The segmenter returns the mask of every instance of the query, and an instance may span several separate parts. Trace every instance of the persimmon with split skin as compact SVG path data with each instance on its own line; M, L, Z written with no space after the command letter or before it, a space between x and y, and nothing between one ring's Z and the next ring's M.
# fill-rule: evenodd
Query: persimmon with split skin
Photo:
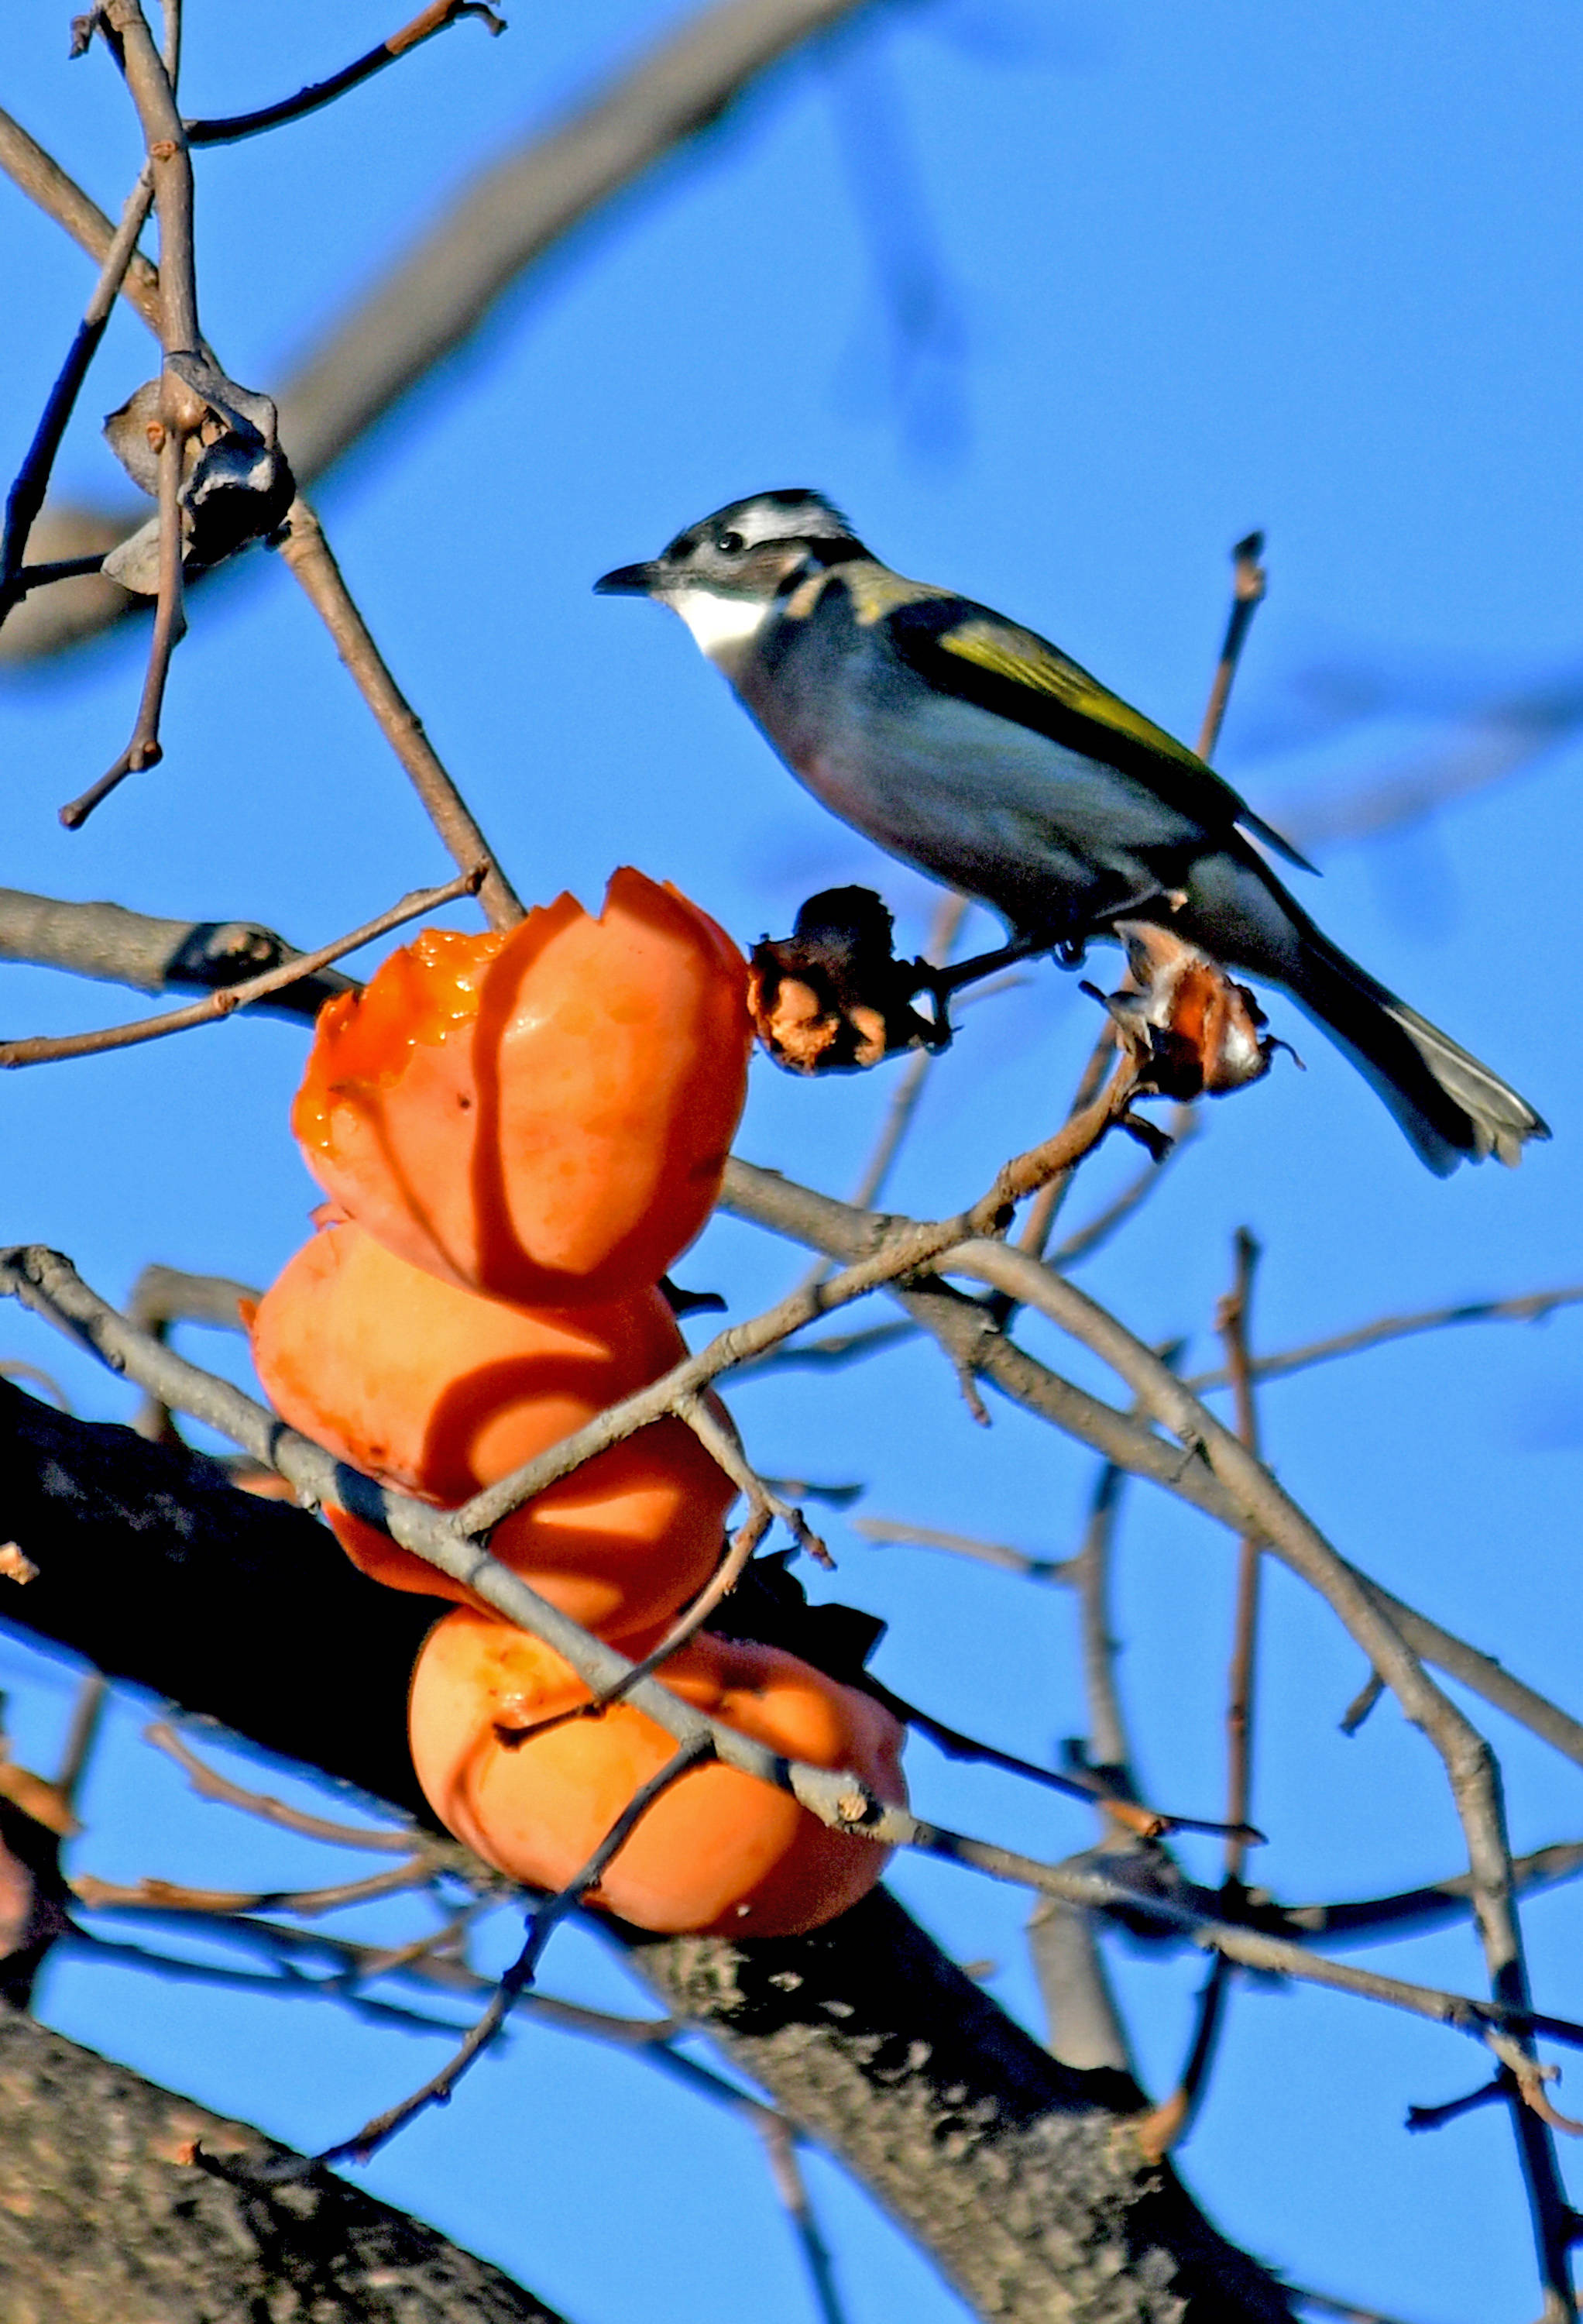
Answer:
M744 959L716 924L676 890L624 868L613 874L598 919L566 894L511 930L470 934L429 929L386 960L364 991L326 1004L291 1122L311 1172L345 1210L393 1251L455 1285L531 1305L559 1306L615 1299L658 1281L700 1231L713 1206L744 1096L750 1043Z
M620 1302L559 1311L527 1311L460 1289L395 1255L354 1222L327 1223L290 1260L251 1318L253 1360L267 1395L283 1418L365 1475L443 1507L456 1507L669 1370L687 1351L662 1295L652 1286ZM701 1589L722 1555L723 1519L735 1489L683 1422L666 1417L614 1445L504 1519L491 1538L491 1552L582 1626L615 1638L662 1619ZM345 1549L365 1572L398 1588L467 1600L465 1590L353 1514L333 1508L326 1512Z
M449 1831L502 1872L538 1887L558 1890L583 1867L643 1784L662 1770L676 1746L658 1725L626 1703L535 1733L534 1728L590 1700L589 1689L552 1649L499 1618L461 1608L429 1633L415 1668L410 1700L410 1736L415 1770L428 1803ZM856 1833L828 1828L787 1793L715 1761L687 1771L649 1808L587 1900L648 1931L765 1936L796 1933L820 1925L857 1902L877 1884L890 1850ZM662 1666L661 1682L689 1704L787 1757L853 1774L887 1803L906 1804L899 1722L872 1697L838 1683L781 1649L699 1634Z

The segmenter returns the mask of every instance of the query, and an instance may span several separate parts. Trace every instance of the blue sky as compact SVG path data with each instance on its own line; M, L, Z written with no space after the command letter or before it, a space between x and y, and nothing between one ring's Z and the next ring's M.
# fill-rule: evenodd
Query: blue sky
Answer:
M1219 762L1261 808L1312 818L1381 770L1448 746L1470 703L1575 682L1580 657L1578 97L1583 22L1568 5L1051 5L947 0L873 18L781 74L711 139L587 233L315 494L364 612L524 894L594 897L618 861L676 880L749 943L833 881L878 884L919 943L931 891L825 817L778 767L676 625L651 608L594 600L589 582L736 493L795 482L832 493L889 562L980 596L1043 630L1165 725L1192 735L1219 637L1230 543L1263 524L1272 572ZM1149 1209L1081 1277L1150 1338L1194 1332L1201 1361L1238 1223L1265 1242L1255 1333L1272 1347L1388 1312L1577 1277L1579 1116L1566 978L1580 836L1575 745L1383 842L1325 849L1305 898L1340 942L1531 1095L1557 1132L1521 1169L1429 1178L1364 1085L1284 1003L1272 1013L1307 1063L1223 1105ZM262 554L199 597L170 682L164 761L69 836L53 812L115 756L131 727L142 642L129 635L0 688L7 882L326 939L446 868L402 779L287 575ZM1438 2324L1531 2314L1532 2266L1508 2131L1491 2112L1413 2141L1402 2114L1480 2079L1466 2044L1334 1997L1241 1990L1184 2172L1226 2229L1304 2282ZM616 2056L531 2028L377 2163L370 2182L492 2255L584 2324L737 2312L746 2249L769 2324L808 2312L759 2155L741 2127ZM1577 1699L1578 1323L1419 1341L1269 1388L1269 1457L1346 1554L1564 1701ZM270 389L437 202L673 12L631 4L514 17L499 42L465 25L315 120L198 161L203 324L236 377ZM5 1239L53 1242L112 1296L151 1259L267 1281L303 1236L312 1193L285 1130L301 1035L261 1019L6 1081ZM1269 1587L1256 1877L1293 1898L1361 1895L1456 1868L1459 1837L1437 1763L1387 1704L1348 1743L1335 1723L1364 1674L1332 1619L1279 1572ZM975 1430L938 1360L908 1347L859 1372L744 1384L731 1399L761 1468L868 1485L861 1509L1067 1552L1091 1480L1079 1452L1006 1409ZM75 1957L51 1970L41 2006L64 2029L303 2144L332 2139L432 2068L437 2045L271 1997L242 2000ZM834 1591L889 1620L879 1668L901 1692L1030 1757L1082 1723L1072 1608L1063 1597L925 1552L869 1547L833 1517ZM1232 1545L1139 1489L1123 1526L1118 1615L1144 1780L1173 1806L1215 1812ZM966 1017L892 1188L898 1206L944 1212L1054 1122L1091 1037L1092 1006L1049 967ZM273 1879L283 1841L186 1801L127 1713L97 1764L78 1863L107 1875ZM391 28L373 5L277 0L264 48L227 12L189 5L184 109L218 114L320 76ZM38 14L12 42L7 105L114 210L138 162L131 116L103 51L68 69L62 19ZM18 198L0 198L0 288L18 328L0 362L0 466L18 458L91 279L82 256ZM738 1150L839 1191L855 1180L891 1076L809 1087L759 1065ZM859 2194L814 2166L854 2324L962 2311ZM995 1960L997 1997L1037 2027L1018 1893L904 1864L894 1885L958 1957ZM1054 1857L1087 1843L1080 1812L913 1748L915 1794L926 1813ZM115 498L118 475L91 426L152 368L141 325L117 319L60 466L74 494ZM1515 1844L1577 1837L1576 1773L1481 1711L1503 1759ZM1199 1965L1117 1956L1143 2066L1157 2088L1174 2071ZM682 1270L748 1312L796 1277L797 1256L722 1222ZM9 970L5 1029L45 1031L136 1012L114 990ZM62 1668L0 1640L18 1751L49 1757L70 1695ZM1563 1891L1525 1915L1542 2005L1577 2014L1578 1904ZM84 1412L124 1414L126 1393L19 1314L0 1313L0 1353L49 1365ZM1477 1987L1476 1947L1459 1932L1377 1954L1401 1973ZM628 1991L594 1941L557 1938L546 1984L594 1998ZM899 254L933 291L935 337L908 350L886 319ZM1113 1155L1073 1199L1081 1219L1132 1166ZM279 1877L330 1879L340 1864L295 1854ZM1100 1383L1035 1327L1029 1344Z

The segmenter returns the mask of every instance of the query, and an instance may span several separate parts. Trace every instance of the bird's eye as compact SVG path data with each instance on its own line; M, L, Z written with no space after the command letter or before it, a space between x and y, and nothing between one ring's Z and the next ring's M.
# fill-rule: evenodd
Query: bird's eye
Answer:
M735 555L745 547L745 540L741 533L732 530L722 530L716 535L716 546L721 552L729 555Z

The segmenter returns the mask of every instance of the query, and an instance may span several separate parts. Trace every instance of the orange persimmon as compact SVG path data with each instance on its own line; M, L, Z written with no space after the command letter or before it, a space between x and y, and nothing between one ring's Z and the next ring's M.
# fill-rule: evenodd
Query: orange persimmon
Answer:
M744 1096L750 1044L744 960L717 925L675 890L624 867L613 875L597 920L566 894L508 932L427 931L384 962L363 993L332 1000L323 1010L291 1123L312 1174L345 1210L392 1250L456 1285L537 1306L610 1301L658 1280L702 1229L713 1205Z
M499 1869L534 1886L557 1890L583 1866L640 1787L663 1767L676 1746L656 1723L627 1704L533 1735L535 1726L589 1699L589 1690L549 1647L499 1619L460 1608L430 1631L415 1667L410 1700L410 1738L415 1768L428 1801L446 1828ZM689 1770L648 1810L587 1900L649 1931L763 1936L796 1933L820 1925L864 1896L879 1880L889 1850L858 1835L828 1828L786 1793L717 1762ZM699 1634L662 1667L662 1682L687 1702L786 1757L853 1773L888 1803L906 1804L899 1723L870 1696L836 1683L781 1649Z
M651 1287L619 1303L557 1312L525 1311L461 1290L396 1256L353 1222L327 1224L290 1259L252 1317L253 1354L262 1384L281 1416L363 1473L443 1507L456 1507L669 1369L686 1351L663 1296ZM716 1564L733 1487L684 1423L667 1417L604 1452L501 1523L491 1541L493 1554L583 1626L616 1637L662 1619L697 1591ZM466 1600L467 1591L345 1510L326 1511L344 1547L364 1571L399 1588Z

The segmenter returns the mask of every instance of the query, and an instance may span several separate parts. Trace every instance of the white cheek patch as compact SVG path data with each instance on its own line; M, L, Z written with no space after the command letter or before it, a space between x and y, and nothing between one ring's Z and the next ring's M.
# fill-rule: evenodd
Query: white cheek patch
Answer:
M675 591L667 600L686 624L702 652L713 660L748 643L757 633L771 609L769 604L695 587Z

